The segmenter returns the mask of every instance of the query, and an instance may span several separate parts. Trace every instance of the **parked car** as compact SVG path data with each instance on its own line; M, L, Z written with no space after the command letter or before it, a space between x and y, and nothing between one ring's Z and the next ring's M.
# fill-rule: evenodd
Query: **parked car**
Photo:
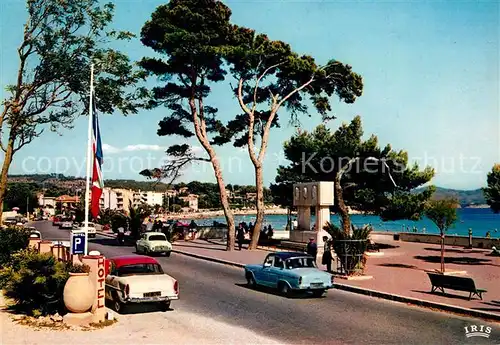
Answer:
M42 239L42 237L41 232L35 229L33 231L30 227L30 238L41 239Z
M62 217L60 216L54 216L53 219L53 223L52 221L53 226L59 226L62 221Z
M244 269L246 278L248 285L255 288L259 285L278 289L285 296L293 292L306 291L312 292L314 296L321 297L325 291L333 287L334 276L317 268L315 258L305 253L293 252L278 252L269 254L261 265L246 265Z
M166 235L160 232L147 232L142 234L140 239L136 241L136 253L152 254L153 253L164 253L168 257L170 256L172 249L172 244L167 240Z
M88 236L89 238L93 238L96 237L96 228L94 223L92 222L88 222ZM78 230L84 230L85 228L85 223L81 223L75 228L74 226L73 229Z
M136 303L160 303L165 311L169 309L172 300L179 300L179 285L177 280L165 273L158 261L151 257L140 255L131 255L129 256L122 256L109 259L107 264L106 289L105 297L113 303L114 309L118 312L123 311L127 304Z
M73 222L69 220L63 220L65 221L61 221L59 225L59 229L73 229Z

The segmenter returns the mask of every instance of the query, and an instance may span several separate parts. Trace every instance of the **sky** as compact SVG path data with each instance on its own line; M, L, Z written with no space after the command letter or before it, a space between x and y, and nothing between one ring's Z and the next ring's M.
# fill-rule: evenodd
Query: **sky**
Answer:
M288 42L297 53L313 55L321 65L333 58L348 64L363 77L364 87L363 94L354 104L346 105L334 99L332 113L338 118L326 124L334 130L358 114L362 118L365 136L377 134L381 146L390 143L394 149L407 151L412 162L435 167L436 175L432 183L441 187L460 189L473 189L485 186L487 173L500 158L499 67L500 6L498 1L304 1L224 1L232 10L232 22L265 33L272 39ZM103 174L105 179L144 179L138 174L143 169L161 166L166 159L164 151L170 145L187 141L180 137L157 137L158 122L167 114L165 109L161 108L124 117L121 113L100 116L101 134L104 150ZM73 129L54 133L48 131L16 154L10 170L10 174L55 173L76 176L85 176L87 120L82 117L75 121ZM26 15L24 0L0 0L0 81L3 100L5 86L13 82L18 68L16 50L22 36L22 28ZM153 0L134 1L115 0L116 9L113 27L139 34L142 26L157 6L166 2ZM217 148L226 182L236 184L254 184L254 173L247 153L230 145ZM274 181L277 166L287 164L282 151L283 143L297 130L285 120L280 128L272 131L264 169L265 185ZM216 85L209 100L219 111L224 121L241 111L227 84ZM197 181L216 182L210 164L203 163L191 166L184 171L181 181ZM153 55L152 50L143 46L137 38L118 47L134 60ZM320 115L313 113L311 117L303 119L300 126L301 130L311 130L321 123ZM200 146L195 140L188 140L198 151Z

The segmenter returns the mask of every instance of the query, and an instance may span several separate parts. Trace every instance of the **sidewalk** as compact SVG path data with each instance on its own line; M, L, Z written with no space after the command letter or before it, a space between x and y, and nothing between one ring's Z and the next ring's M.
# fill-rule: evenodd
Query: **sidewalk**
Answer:
M430 293L431 287L429 279L425 271L440 269L440 246L436 245L395 241L387 239L381 242L383 255L379 256L369 256L365 274L374 278L366 280L356 280L336 279L337 284L355 288L367 289L408 298L460 307L493 314L500 318L500 257L489 256L490 250L473 249L469 250L458 247L446 247L445 260L447 271L467 271L461 275L473 278L477 287L487 289L482 301L475 297L469 301L467 292L462 292L445 289L446 295L438 293ZM188 242L180 241L174 243L174 250L185 254L216 259L242 265L249 264L261 263L270 251L264 250L246 251L246 244L241 252L236 249L231 252L225 251L225 244L215 241L196 240ZM405 299L398 298L401 302ZM324 265L319 267L325 269Z

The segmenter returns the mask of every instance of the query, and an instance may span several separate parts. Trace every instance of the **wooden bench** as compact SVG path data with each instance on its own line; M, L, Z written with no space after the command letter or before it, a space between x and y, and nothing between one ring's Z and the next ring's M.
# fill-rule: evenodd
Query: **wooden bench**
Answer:
M477 295L482 301L482 294L488 291L484 289L480 289L476 288L475 283L473 279L469 277L464 277L448 275L444 275L439 273L433 273L427 272L430 279L432 286L431 292L434 292L439 289L444 293L444 288L453 290L469 292L469 299L470 301L472 296Z

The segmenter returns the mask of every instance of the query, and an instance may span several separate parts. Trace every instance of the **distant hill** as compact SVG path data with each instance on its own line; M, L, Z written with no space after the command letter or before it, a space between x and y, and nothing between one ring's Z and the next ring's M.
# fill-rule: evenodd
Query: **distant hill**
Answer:
M84 188L85 184L85 178L52 174L31 174L29 175L9 175L9 182L24 182L28 183L32 182L42 184L58 184L62 187ZM454 197L458 199L462 207L487 205L481 189L469 190L459 190L437 187L434 196L435 199L440 199L448 197ZM164 183L158 182L127 180L105 180L105 186L113 188L122 188L147 191L152 190L164 192L168 189L168 185ZM185 183L180 183L176 186L185 186ZM421 189L414 190L418 193Z
M459 190L436 187L436 191L433 197L435 199L441 199L449 197L454 197L458 199L462 207L473 206L486 205L486 201L482 189L468 190ZM416 192L417 192L421 189L417 189Z

